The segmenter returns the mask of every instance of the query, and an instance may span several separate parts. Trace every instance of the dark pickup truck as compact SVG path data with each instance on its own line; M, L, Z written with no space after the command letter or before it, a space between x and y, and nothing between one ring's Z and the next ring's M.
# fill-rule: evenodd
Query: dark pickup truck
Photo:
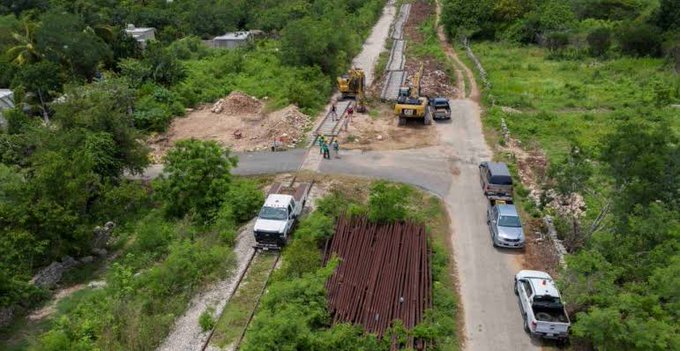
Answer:
M448 99L441 97L436 97L431 99L430 99L429 103L433 114L433 119L451 119L451 110Z
M492 201L504 201L510 203L512 202L513 190L513 183L512 178L506 164L502 163L490 162L485 161L479 165L480 173L480 182L485 196Z

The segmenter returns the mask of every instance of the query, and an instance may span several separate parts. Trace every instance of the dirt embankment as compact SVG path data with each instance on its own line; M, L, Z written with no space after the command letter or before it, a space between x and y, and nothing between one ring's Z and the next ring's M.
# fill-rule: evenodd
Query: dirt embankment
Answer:
M239 92L234 92L213 104L206 104L191 112L185 117L174 119L167 133L161 134L150 139L153 160L158 163L170 147L179 140L192 138L204 140L213 140L235 151L253 151L269 148L275 140L288 147L293 147L304 138L304 132L311 124L310 117L300 112L296 106L292 105L280 110L272 112L264 112L265 102Z
M407 55L405 69L408 73L407 83L410 83L410 79L417 73L422 62L424 68L421 80L421 94L432 97L437 96L443 96L447 97L456 96L457 90L447 72L444 64L428 56L420 58ZM410 14L404 28L405 34L407 41L407 54L409 50L408 46L422 44L426 39L420 29L423 24L427 21L429 17L435 14L435 6L425 1L416 1L412 4Z

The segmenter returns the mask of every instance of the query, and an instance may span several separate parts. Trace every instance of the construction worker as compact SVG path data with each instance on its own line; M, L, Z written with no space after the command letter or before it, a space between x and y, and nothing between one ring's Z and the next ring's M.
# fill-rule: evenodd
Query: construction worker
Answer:
M354 111L352 107L350 106L347 110L347 117L345 118L349 119L349 122L351 122L352 116Z
M320 149L320 154L323 154L323 146L325 143L325 137L323 135L319 135L318 140L319 145Z
M322 151L324 160L325 159L330 159L330 153L328 144L325 141L322 146Z
M333 141L332 146L333 149L335 154L335 158L339 158L339 144L337 140L337 139Z
M337 114L336 103L334 102L333 101L330 114L332 119L332 121L336 121L338 118Z

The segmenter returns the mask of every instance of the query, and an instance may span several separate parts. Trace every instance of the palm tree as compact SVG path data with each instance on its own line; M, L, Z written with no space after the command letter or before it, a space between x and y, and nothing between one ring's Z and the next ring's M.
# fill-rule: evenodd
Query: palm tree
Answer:
M17 43L17 45L7 50L7 53L13 63L20 65L22 65L35 62L40 60L42 55L38 52L34 34L37 28L37 25L26 20L23 21L24 28L24 34L12 33L12 36Z

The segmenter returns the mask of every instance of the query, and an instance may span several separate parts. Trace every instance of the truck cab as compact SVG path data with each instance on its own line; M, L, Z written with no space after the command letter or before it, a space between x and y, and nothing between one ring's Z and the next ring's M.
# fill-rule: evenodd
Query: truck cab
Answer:
M266 245L280 247L285 245L288 234L291 230L298 214L295 210L297 206L292 196L283 194L270 194L267 198L257 217L254 228L254 234L257 242Z
M275 183L271 188L263 206L260 211L257 218L253 229L256 242L257 242L256 248L265 250L282 248L286 244L299 216L301 215L311 187L311 183L301 183L295 187L287 187L283 186L279 183Z
M531 336L548 339L553 339L563 341L567 341L570 326L570 322L559 293L553 280L549 274L541 271L523 270L515 275L514 284L514 290L519 299L521 312L524 322L524 328Z

